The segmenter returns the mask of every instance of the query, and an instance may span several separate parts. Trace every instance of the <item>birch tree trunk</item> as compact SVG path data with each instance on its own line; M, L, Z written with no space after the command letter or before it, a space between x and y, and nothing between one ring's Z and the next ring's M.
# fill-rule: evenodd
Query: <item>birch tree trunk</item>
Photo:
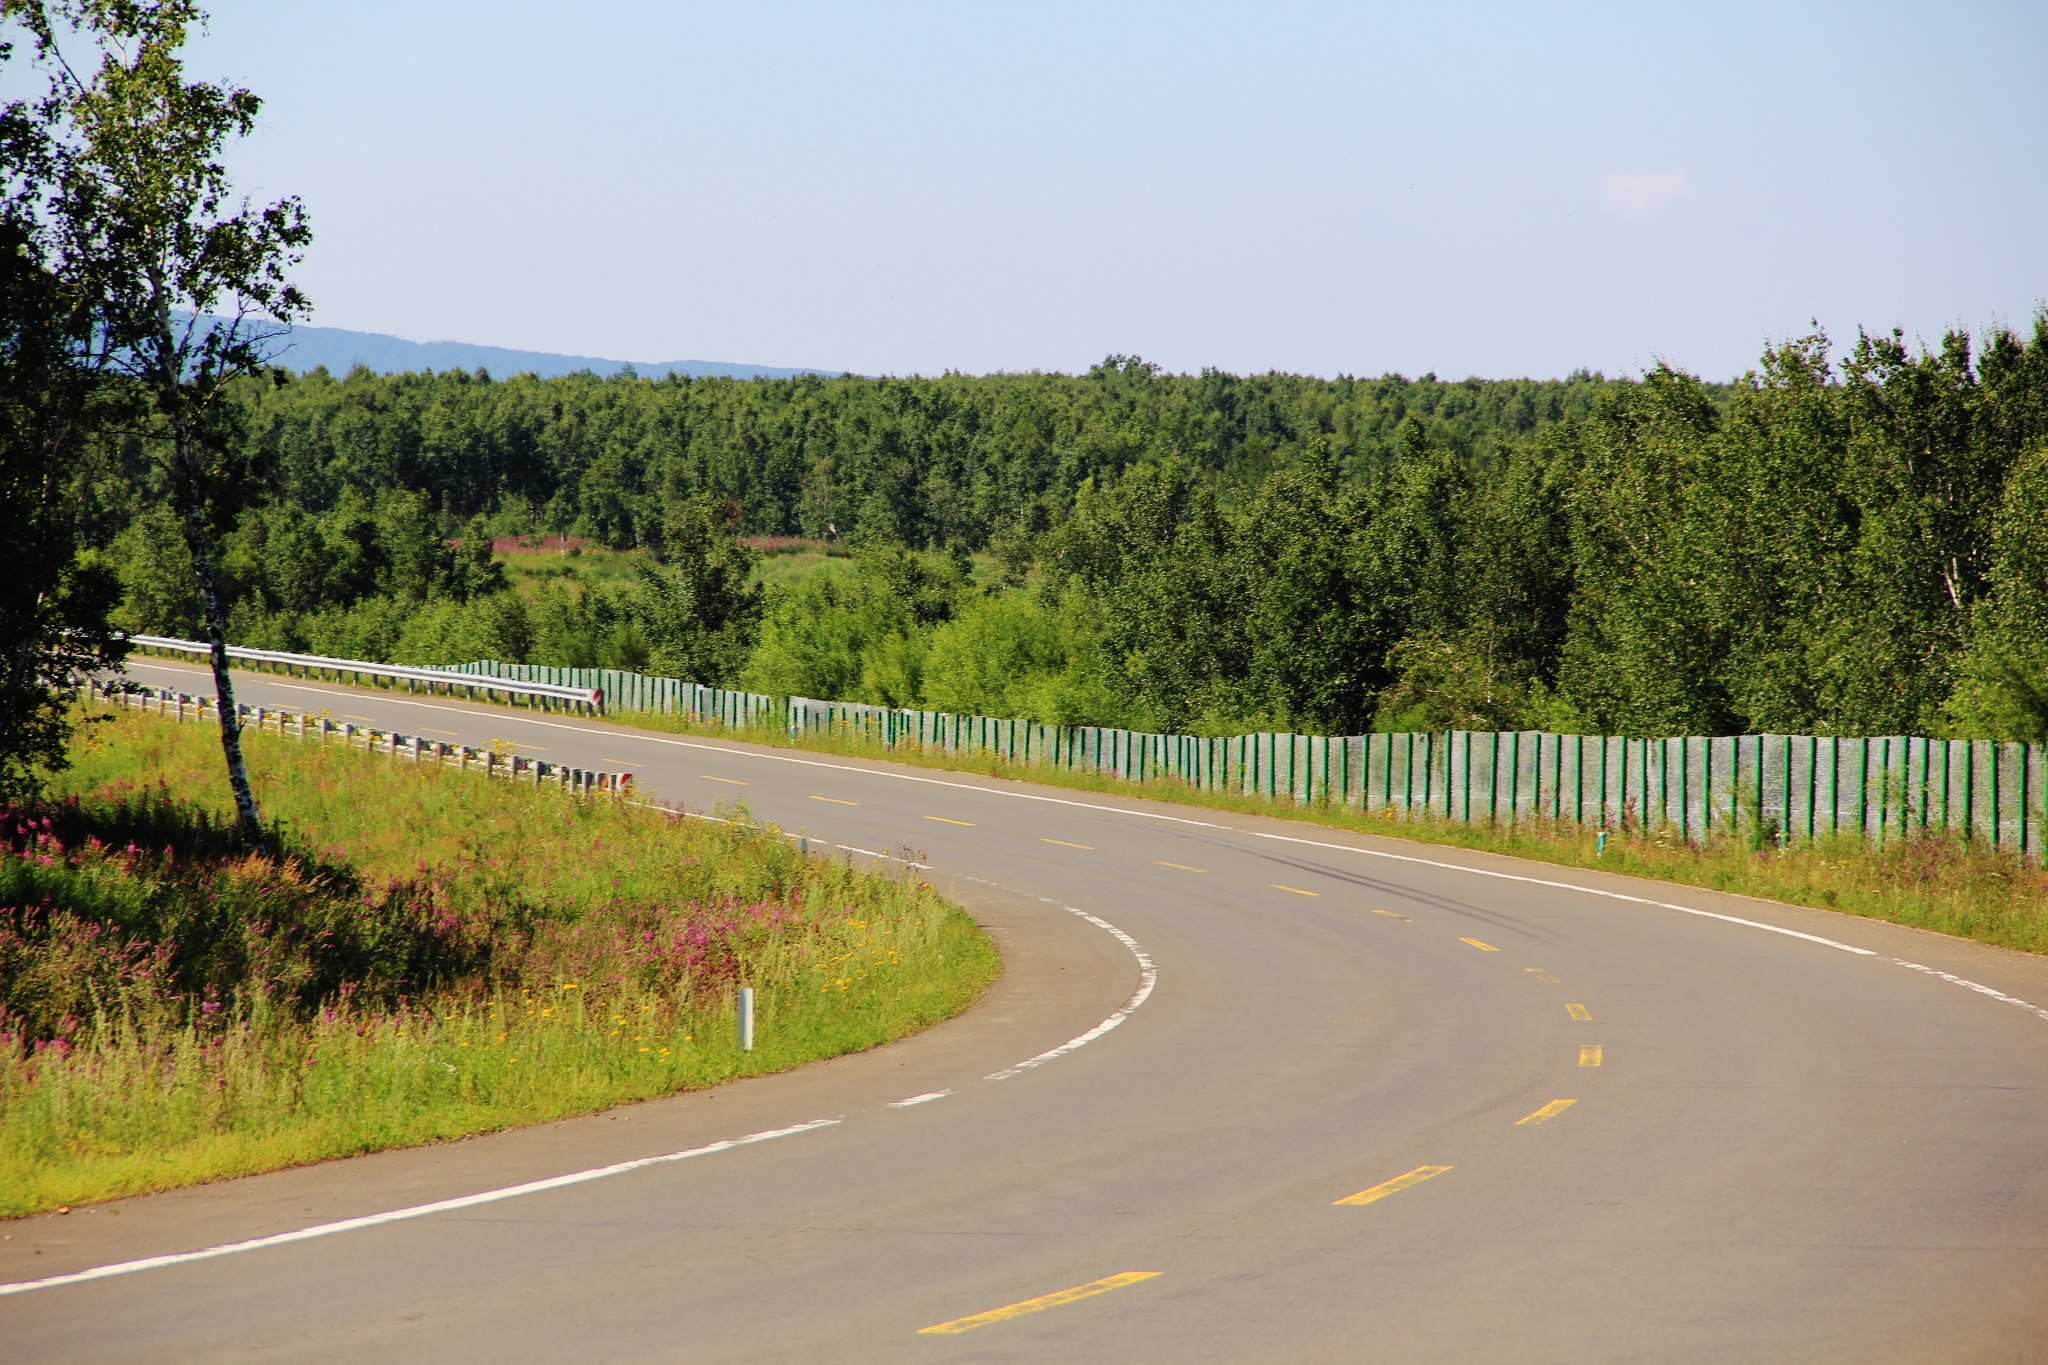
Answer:
M181 495L183 536L192 562L200 596L215 687L222 748L236 810L238 831L249 846L259 853L268 853L242 750L239 719L229 667L224 615L214 576L200 484L203 477L189 424L181 420L174 424L174 456Z

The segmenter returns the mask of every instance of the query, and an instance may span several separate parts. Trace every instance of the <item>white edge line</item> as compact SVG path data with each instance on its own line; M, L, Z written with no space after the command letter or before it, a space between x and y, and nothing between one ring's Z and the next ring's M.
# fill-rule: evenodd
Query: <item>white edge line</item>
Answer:
M886 1106L893 1109L901 1109L924 1104L945 1098L955 1093L951 1088L925 1093L890 1103Z
M840 1124L841 1119L820 1119L651 1157L641 1158L483 1192L201 1249L105 1265L44 1279L0 1285L0 1296L69 1285L279 1246L477 1206L602 1179L651 1166L681 1161Z
M1000 1081L1067 1055L1087 1045L1120 1026L1148 999L1157 982L1157 969L1151 958L1130 935L1099 917L1069 906L1063 908L1113 935L1131 951L1140 966L1140 983L1135 993L1123 1007L1086 1032L1057 1047L985 1077L988 1081Z
M2006 994L1988 986L1963 978L1942 970L1900 958L1888 958L1893 964L1930 975L2001 1002L2018 1007L2048 1020L2048 1010L2024 999Z
M1876 958L1941 979L2048 1019L2048 1009L1938 969L1813 934L1737 916L1584 885L1307 838L1239 828L1210 821L892 771L636 732L645 741L779 762L851 772L951 788L1237 834L1253 838L1346 853L1576 893L1672 911L1781 935L1859 956ZM508 710L505 717L529 724L593 734L614 735L616 731L512 715ZM339 696L360 695L356 689L320 688L265 680L270 685ZM386 697L381 700L448 711L475 713L474 709ZM141 664L166 671L202 674L200 670L157 664Z
M633 800L625 803L636 808L655 810L683 818L726 824L737 823L730 819L654 802ZM906 866L929 871L932 865L890 854L869 850L855 846L833 843L832 848L882 860L898 862ZM810 837L804 833L779 830L783 837L795 841L808 842ZM765 827L758 825L748 826L757 830ZM819 843L828 842L820 838Z

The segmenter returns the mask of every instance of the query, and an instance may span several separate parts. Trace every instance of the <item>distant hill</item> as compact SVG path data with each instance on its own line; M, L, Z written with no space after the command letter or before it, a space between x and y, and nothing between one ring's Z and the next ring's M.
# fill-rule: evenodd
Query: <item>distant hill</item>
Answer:
M359 364L380 373L485 369L496 378L527 372L550 378L586 370L601 377L617 373L629 364L642 377L663 377L673 374L695 377L785 378L812 373L838 374L834 371L697 360L635 362L522 350L450 341L417 342L390 335L316 326L296 326L274 358L277 365L301 373L323 366L339 378Z

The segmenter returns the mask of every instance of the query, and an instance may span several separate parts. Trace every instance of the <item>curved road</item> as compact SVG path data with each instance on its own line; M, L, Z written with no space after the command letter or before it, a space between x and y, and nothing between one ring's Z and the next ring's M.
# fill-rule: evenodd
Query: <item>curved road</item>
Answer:
M1849 917L1265 819L631 730L623 726L249 676L240 696L469 743L508 738L555 762L634 769L644 790L701 808L742 798L755 814L859 850L920 850L933 878L998 936L1008 971L983 1005L911 1041L825 1065L532 1130L266 1176L0 1226L0 1284L34 1287L0 1295L0 1360L124 1360L1951 1361L2048 1359L2048 1011L2048 962ZM141 679L204 691L195 671L137 662ZM254 1248L195 1259L184 1253L253 1239Z

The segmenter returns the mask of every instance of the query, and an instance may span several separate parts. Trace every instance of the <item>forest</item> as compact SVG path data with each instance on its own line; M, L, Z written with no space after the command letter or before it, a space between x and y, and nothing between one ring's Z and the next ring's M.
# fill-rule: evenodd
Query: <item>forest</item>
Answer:
M1580 372L1558 382L1169 374L1135 357L1113 356L1084 374L749 380L279 372L240 384L231 410L239 457L260 489L223 533L218 568L236 643L417 663L504 660L633 668L755 690L1082 723L1204 732L1537 727L1568 732L1922 734L2048 739L2048 313L2025 331L1954 332L1929 348L1874 331L1839 349L1819 333L1775 345L1735 383L1713 384L1664 366L1627 380ZM120 580L122 625L190 636L200 626L176 528L147 462L112 440L98 455L83 516L91 553ZM510 576L493 547L557 537L567 573ZM764 574L763 548L811 550L803 573ZM570 545L610 553L611 576L575 575Z

